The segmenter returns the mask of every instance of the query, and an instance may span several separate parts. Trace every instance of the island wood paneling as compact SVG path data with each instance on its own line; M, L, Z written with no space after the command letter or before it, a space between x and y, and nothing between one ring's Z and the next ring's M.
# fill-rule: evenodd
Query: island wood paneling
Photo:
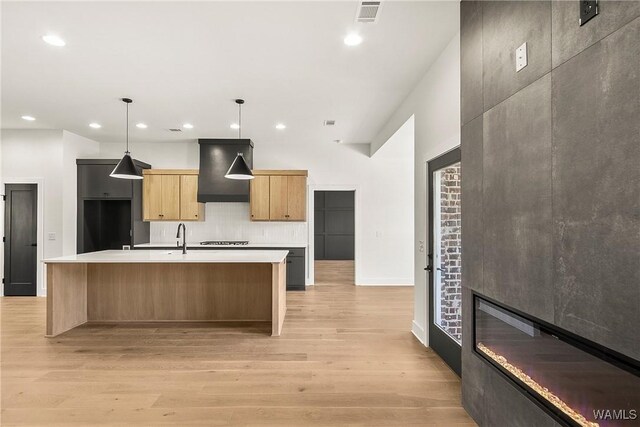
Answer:
M46 336L54 336L87 322L87 264L50 264L46 266L47 288L47 315Z
M88 264L88 321L95 321L244 321L271 321L272 311L272 268L271 264L207 264L192 264L163 263L159 264Z
M272 332L272 336L280 336L287 308L286 305L286 264L284 263L272 264Z

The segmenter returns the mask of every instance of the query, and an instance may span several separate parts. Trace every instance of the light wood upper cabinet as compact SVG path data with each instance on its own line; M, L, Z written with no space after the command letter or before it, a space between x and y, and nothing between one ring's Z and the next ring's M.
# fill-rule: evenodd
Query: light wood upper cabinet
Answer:
M268 170L261 171L253 170L255 178L251 182L251 220L256 221L306 221L306 207L307 203L306 196L307 171L293 170L289 171L283 170L272 171Z
M197 170L169 170L149 169L143 171L144 175L143 186L143 220L148 221L193 221L204 220L204 204L197 203L197 183L198 179Z
M180 218L184 220L191 220L196 221L204 217L204 203L197 203L198 183L198 175L180 175Z
M286 220L287 218L288 207L287 178L286 176L270 176L270 220Z
M143 182L143 216L145 221L158 220L162 220L162 175L145 175Z
M250 204L251 220L258 221L268 221L270 218L270 176L255 176L250 185Z
M287 176L287 219L291 221L306 221L306 176Z
M161 180L162 184L161 188L162 200L162 220L180 220L180 175L162 175Z

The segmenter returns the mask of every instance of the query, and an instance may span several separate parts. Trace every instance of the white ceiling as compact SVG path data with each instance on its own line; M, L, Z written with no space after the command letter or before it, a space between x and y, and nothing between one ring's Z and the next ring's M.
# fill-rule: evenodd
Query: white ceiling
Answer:
M346 143L368 143L459 29L457 1L431 2L384 2L376 24L354 24L357 2L2 2L2 128L62 128L97 141L116 142L124 139L125 108L119 97L131 97L134 101L130 108L132 141L170 141L209 137L234 137L238 134L228 126L238 118L234 97L247 99L243 111L243 135L257 142L296 143L330 143L337 138ZM57 33L68 43L62 49L45 44L41 38L46 33ZM355 29L365 40L359 47L345 47L343 37ZM194 124L194 129L177 133L168 132L168 128L179 127L186 122ZM322 126L325 119L336 119L335 128ZM19 118L26 113L38 119L33 123ZM144 131L132 125L141 121L149 125ZM279 121L288 127L282 132L273 127ZM97 130L87 127L94 120L103 126Z

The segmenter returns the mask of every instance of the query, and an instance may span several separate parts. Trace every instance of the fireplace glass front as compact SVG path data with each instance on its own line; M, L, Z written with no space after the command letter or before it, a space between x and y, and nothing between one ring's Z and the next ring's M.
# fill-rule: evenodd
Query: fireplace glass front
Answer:
M474 319L475 351L516 384L519 389L563 424L570 426L631 426L640 424L640 380L637 362L543 322L526 317L474 294Z

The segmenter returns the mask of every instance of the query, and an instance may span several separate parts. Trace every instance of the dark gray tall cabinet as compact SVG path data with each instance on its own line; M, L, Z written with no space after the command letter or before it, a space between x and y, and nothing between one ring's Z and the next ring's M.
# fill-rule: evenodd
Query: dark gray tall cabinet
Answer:
M135 246L137 244L149 242L150 228L149 223L142 220L142 180L132 180L113 178L109 176L119 161L118 159L77 159L77 253L83 253L109 249L121 249L123 245ZM152 166L134 159L135 166L142 169L148 169Z

